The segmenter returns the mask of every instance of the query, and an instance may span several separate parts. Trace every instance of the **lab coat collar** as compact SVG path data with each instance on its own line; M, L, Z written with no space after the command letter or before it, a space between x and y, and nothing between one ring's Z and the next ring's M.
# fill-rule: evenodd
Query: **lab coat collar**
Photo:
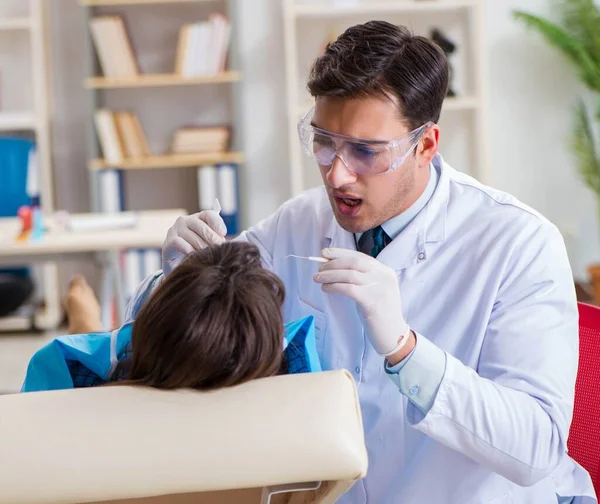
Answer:
M395 238L377 257L380 261L396 270L400 270L423 261L428 257L427 244L445 240L446 234L446 217L449 198L449 180L451 168L445 164L441 155L437 153L432 162L434 168L438 171L439 177L437 188L427 205L415 218L400 235ZM330 207L331 217L331 222L325 234L326 241L325 247L356 249L356 245L353 234L342 229L336 220Z

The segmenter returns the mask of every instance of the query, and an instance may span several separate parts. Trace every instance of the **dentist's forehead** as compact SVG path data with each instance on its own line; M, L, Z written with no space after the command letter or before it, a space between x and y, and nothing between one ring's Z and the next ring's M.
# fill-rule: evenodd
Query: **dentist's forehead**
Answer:
M373 140L392 140L408 133L408 129L399 118L398 107L388 99L371 97L351 99L332 97L318 97L316 103L312 123L316 127L332 133L360 139Z

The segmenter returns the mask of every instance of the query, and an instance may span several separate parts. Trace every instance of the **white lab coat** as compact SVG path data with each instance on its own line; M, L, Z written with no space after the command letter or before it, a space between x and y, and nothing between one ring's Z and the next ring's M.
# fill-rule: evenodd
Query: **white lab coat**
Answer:
M315 263L286 258L287 254L316 255L325 247L356 248L353 236L338 226L323 188L313 189L284 204L276 213L239 237L259 246L265 265L275 271L285 283L287 293L284 309L285 322L309 315L315 316L318 351L325 369L347 368L356 376L370 463L368 475L339 502L383 504L505 503L522 504L556 504L557 494L589 496L574 502L596 503L589 475L566 455L566 441L572 413L578 351L578 321L572 274L560 233L549 221L507 194L483 186L445 164L439 155L433 163L440 174L438 186L428 205L377 258L397 272L405 317L420 338L426 338L446 352L446 372L433 407L424 418L384 373L383 361L366 339L353 301L340 295L324 294L312 278L318 267Z

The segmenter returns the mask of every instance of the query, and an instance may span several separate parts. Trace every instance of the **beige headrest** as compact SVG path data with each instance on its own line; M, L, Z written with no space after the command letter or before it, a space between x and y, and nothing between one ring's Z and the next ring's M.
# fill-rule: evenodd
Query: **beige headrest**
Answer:
M150 496L260 487L310 481L353 481L366 475L367 457L356 389L352 377L345 370L320 373L281 376L253 381L240 386L207 393L184 391L167 392L143 388L117 386L0 396L0 503L13 504L79 503Z

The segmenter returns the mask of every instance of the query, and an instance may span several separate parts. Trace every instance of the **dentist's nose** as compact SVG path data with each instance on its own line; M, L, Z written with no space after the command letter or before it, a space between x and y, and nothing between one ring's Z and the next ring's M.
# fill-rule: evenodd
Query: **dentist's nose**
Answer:
M338 189L344 186L349 185L355 182L357 178L355 173L351 171L342 157L338 155L336 155L325 177L329 186L334 189Z

